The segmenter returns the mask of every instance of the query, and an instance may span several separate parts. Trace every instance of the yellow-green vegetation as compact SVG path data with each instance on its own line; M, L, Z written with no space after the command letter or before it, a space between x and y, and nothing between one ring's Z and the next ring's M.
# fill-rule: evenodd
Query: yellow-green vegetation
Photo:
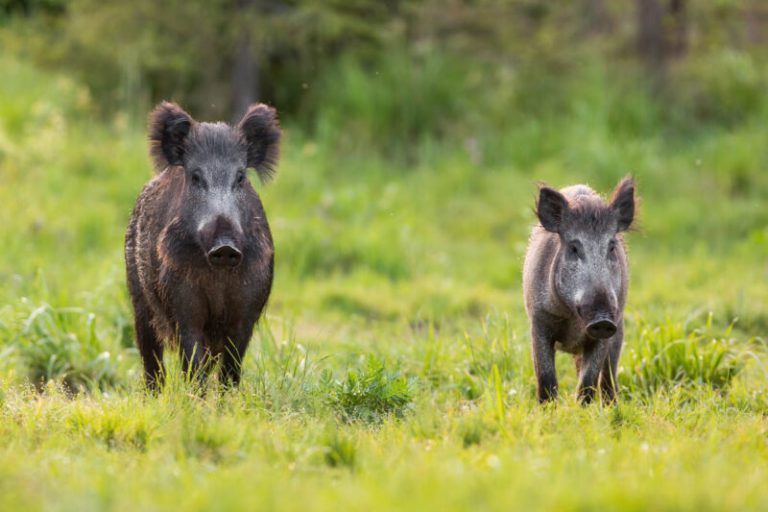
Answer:
M387 122L421 133L440 113L407 109L412 121L392 118L392 93L402 81L393 70L404 66L396 57L375 74L343 61L330 77L317 129L312 134L286 120L283 156L275 183L260 188L276 242L276 280L267 313L247 354L242 387L224 392L213 379L204 393L182 380L173 352L167 388L157 397L144 394L124 276L122 238L134 199L151 175L143 125L120 111L96 115L88 89L77 81L4 56L0 61L0 376L0 509L5 510L541 510L740 510L768 508L768 153L762 66L750 59L725 62L743 81L695 80L703 97L736 98L722 107L728 115L687 124L662 109L649 91L618 80L598 63L588 64L574 79L543 90L501 91L491 79L487 96L451 99L451 116L473 105L489 115L472 120L477 133L449 132L443 139L398 133ZM628 234L632 273L618 406L576 404L573 363L559 357L562 397L550 406L537 405L520 281L537 180L560 186L583 181L605 192L629 171L636 176L643 201L638 232ZM431 92L431 83L462 76L462 70L437 58L411 86ZM380 121L394 146L375 144ZM515 110L535 98L540 110ZM696 109L681 103L678 113Z

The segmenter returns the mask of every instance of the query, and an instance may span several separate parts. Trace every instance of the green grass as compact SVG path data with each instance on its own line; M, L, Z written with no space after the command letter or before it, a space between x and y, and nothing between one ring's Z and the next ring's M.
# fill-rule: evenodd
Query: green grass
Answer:
M484 111L437 136L411 137L431 127L440 110L417 101L403 121L393 112L392 83L405 79L394 69L382 70L382 83L351 67L339 77L355 94L337 101L311 137L287 121L283 157L275 184L260 188L276 241L276 280L266 317L250 345L239 390L221 390L213 379L204 395L182 379L175 355L169 353L170 379L159 397L143 393L123 270L122 237L135 197L150 174L143 128L119 113L105 122L91 119L88 92L75 83L1 58L0 105L0 510L184 509L339 510L723 510L764 509L768 504L768 354L768 180L762 98L751 93L758 68L753 61L725 60L741 74L737 83L703 83L683 109L692 114L709 90L733 100L686 132L667 122L652 98L617 82L598 66L562 86L562 98L548 98L542 116L523 123L521 106L536 90L490 91L486 106L498 102L511 108L507 125L500 107L480 132ZM579 407L574 398L576 382L571 359L558 355L562 397L549 407L537 405L520 276L538 179L557 186L586 181L607 193L620 176L632 171L643 199L639 231L629 235L632 278L620 375L620 404ZM450 95L437 76L461 76L461 66L438 60L405 82L415 90L439 86L439 99ZM414 146L391 158L375 146L375 123L383 111L393 145L410 139ZM335 145L337 123L349 132L362 125L360 137ZM449 121L457 121L467 99L451 98Z

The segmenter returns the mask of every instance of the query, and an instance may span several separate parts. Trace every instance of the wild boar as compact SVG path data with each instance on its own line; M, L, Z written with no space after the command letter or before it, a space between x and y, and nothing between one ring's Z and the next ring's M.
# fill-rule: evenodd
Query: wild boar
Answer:
M623 342L623 314L628 290L628 262L622 233L631 228L635 215L635 183L631 177L625 177L617 186L609 203L604 202L597 193L585 185L570 186L560 191L544 186L540 190L536 210L540 225L533 228L524 264L523 285L525 304L531 328L533 358L539 401L544 402L557 396L558 384L555 366L555 349L574 354L578 378L578 398L583 403L591 403L598 388L609 402L615 400L617 390L616 375Z
M134 310L137 343L143 362L146 384L150 390L157 390L164 377L163 350L167 344L179 345L183 370L187 373L204 377L214 359L221 360L221 380L228 385L237 386L240 380L242 361L257 321L269 298L273 279L274 251L272 237L261 201L246 175L247 169L254 168L262 181L268 180L276 169L281 132L275 109L262 104L252 105L235 128L223 123L198 122L173 102L161 102L149 116L149 139L156 175L143 189L134 208L125 239L125 254L128 286Z

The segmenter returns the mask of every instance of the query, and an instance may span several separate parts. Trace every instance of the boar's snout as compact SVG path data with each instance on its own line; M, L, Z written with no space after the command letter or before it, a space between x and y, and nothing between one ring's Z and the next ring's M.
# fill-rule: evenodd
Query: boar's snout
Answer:
M234 246L234 242L227 240L222 240L221 244L208 251L207 256L208 262L215 267L235 267L239 265L242 260L242 252Z
M201 244L205 252L208 263L214 267L236 267L242 262L243 256L241 245L238 240L241 238L240 230L230 220L223 216L218 216L217 218L203 226L199 232Z
M594 295L592 300L577 306L577 313L584 323L587 335L594 339L606 339L612 337L617 331L616 317L615 313L616 309L609 297L608 293L601 291Z
M617 326L611 319L605 318L601 318L588 324L586 330L589 337L596 339L606 339L611 337L617 332Z

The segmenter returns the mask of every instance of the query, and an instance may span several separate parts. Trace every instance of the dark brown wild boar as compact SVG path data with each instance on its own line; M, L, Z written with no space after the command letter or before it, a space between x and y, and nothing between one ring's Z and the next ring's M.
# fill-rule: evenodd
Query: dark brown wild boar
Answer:
M134 309L137 343L143 361L147 386L153 390L158 388L164 376L163 347L168 343L179 344L183 370L204 377L208 364L215 358L221 358L221 378L224 383L237 386L240 379L241 364L255 325L269 297L273 275L273 242L261 200L245 175L248 168L254 168L263 182L270 177L277 162L280 131L275 109L262 104L252 105L236 127L221 123L196 122L176 104L163 101L149 116L150 151L157 175L144 188L135 206L126 235L125 246L128 285Z
M616 393L616 374L623 341L623 315L628 285L628 266L622 233L632 226L635 212L635 186L632 177L622 179L615 190L611 201L608 205L590 188L584 185L575 185L559 191L542 186L537 204L537 215L541 224L533 229L524 264L523 281L525 304L531 326L533 359L538 388L538 400L543 402L557 397L558 387L555 366L555 349L574 354L578 376L578 397L584 404L592 401L599 388L607 400L614 401Z

